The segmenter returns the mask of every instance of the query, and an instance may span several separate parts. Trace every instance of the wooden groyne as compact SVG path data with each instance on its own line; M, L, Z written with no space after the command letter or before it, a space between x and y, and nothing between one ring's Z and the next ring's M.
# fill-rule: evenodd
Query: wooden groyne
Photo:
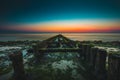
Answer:
M120 54L110 54L108 55L106 51L106 50L96 48L92 47L89 46L91 45L80 45L80 48L82 48L81 57L79 57L89 65L87 66L90 66L93 73L97 80L120 80ZM106 59L108 56L108 66L106 64ZM108 67L108 71L107 68Z
M95 80L120 80L120 54L111 54L107 55L109 54L106 52L107 51L102 49L96 48L94 46L86 44L77 44L79 46L76 46L76 43L75 41L71 41L71 40L61 35L57 35L57 36L50 38L38 44L33 46L33 51L35 58L37 62L40 62L41 58L46 54L44 53L61 52L65 52L63 53L70 52L76 52L80 55L79 59L80 61L84 61L89 68L90 72L91 73L87 73L85 74L90 74L93 78ZM11 55L10 54L10 58L13 64L14 69L14 73L17 74L13 76L15 76L15 80L26 80L25 78L25 74L23 66L23 62L22 58L24 57L21 57L21 53L19 52L18 51L16 55L16 53ZM107 68L106 64L106 60L108 56L108 70L105 68ZM19 70L21 71L18 71Z

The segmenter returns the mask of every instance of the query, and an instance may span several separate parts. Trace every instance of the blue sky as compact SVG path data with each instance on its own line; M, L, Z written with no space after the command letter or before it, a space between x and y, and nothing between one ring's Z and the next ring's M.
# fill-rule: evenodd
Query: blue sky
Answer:
M3 28L11 27L11 25L17 25L32 24L46 22L52 21L67 20L73 20L80 19L78 20L91 19L96 19L111 20L115 20L119 21L120 19L120 1L118 0L1 0L0 3L0 26L1 30ZM9 32L9 30L6 30L6 32ZM17 32L16 30L15 32Z

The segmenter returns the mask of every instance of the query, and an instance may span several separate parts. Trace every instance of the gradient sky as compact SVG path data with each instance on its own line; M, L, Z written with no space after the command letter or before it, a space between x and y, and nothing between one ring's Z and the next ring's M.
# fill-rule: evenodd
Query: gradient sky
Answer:
M39 32L120 32L120 1L118 0L0 0L0 33L20 33Z

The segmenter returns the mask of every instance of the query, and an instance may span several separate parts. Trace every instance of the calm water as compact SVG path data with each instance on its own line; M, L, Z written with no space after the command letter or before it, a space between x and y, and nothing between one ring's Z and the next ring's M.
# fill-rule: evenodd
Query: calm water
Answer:
M93 40L91 41L95 40L110 41L120 41L120 33L62 33L63 35L73 40L77 40L81 41L86 40L86 41ZM48 38L56 35L60 33L41 33L39 34L0 34L0 41L16 40L44 40Z

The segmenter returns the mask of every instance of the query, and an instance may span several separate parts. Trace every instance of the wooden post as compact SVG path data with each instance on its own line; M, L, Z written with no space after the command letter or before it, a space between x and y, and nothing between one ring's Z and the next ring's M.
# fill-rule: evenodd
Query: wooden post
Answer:
M14 71L14 80L26 80L25 71L24 71L23 58L22 53L19 51L18 51L14 52L14 53L9 55L11 62L12 60L12 64Z
M93 48L95 47L91 48L90 61L90 65L94 71L95 67L96 57L98 52L98 48Z
M90 62L90 58L91 50L92 46L91 45L87 45L86 54L86 60L89 64Z
M41 54L42 54L40 50L39 52L39 46L37 45L35 46L33 46L34 53L35 61L36 63L40 63L41 58Z
M108 61L108 80L120 80L120 54L109 54Z
M82 48L83 59L86 60L87 46L89 45L83 45Z
M78 52L80 56L81 59L84 59L83 49L83 45L81 44L79 44L78 47L80 50Z
M106 71L106 66L105 68L106 64L106 60L107 52L105 50L101 49L99 49L97 55L95 67L95 73L98 80L106 80L107 76Z

